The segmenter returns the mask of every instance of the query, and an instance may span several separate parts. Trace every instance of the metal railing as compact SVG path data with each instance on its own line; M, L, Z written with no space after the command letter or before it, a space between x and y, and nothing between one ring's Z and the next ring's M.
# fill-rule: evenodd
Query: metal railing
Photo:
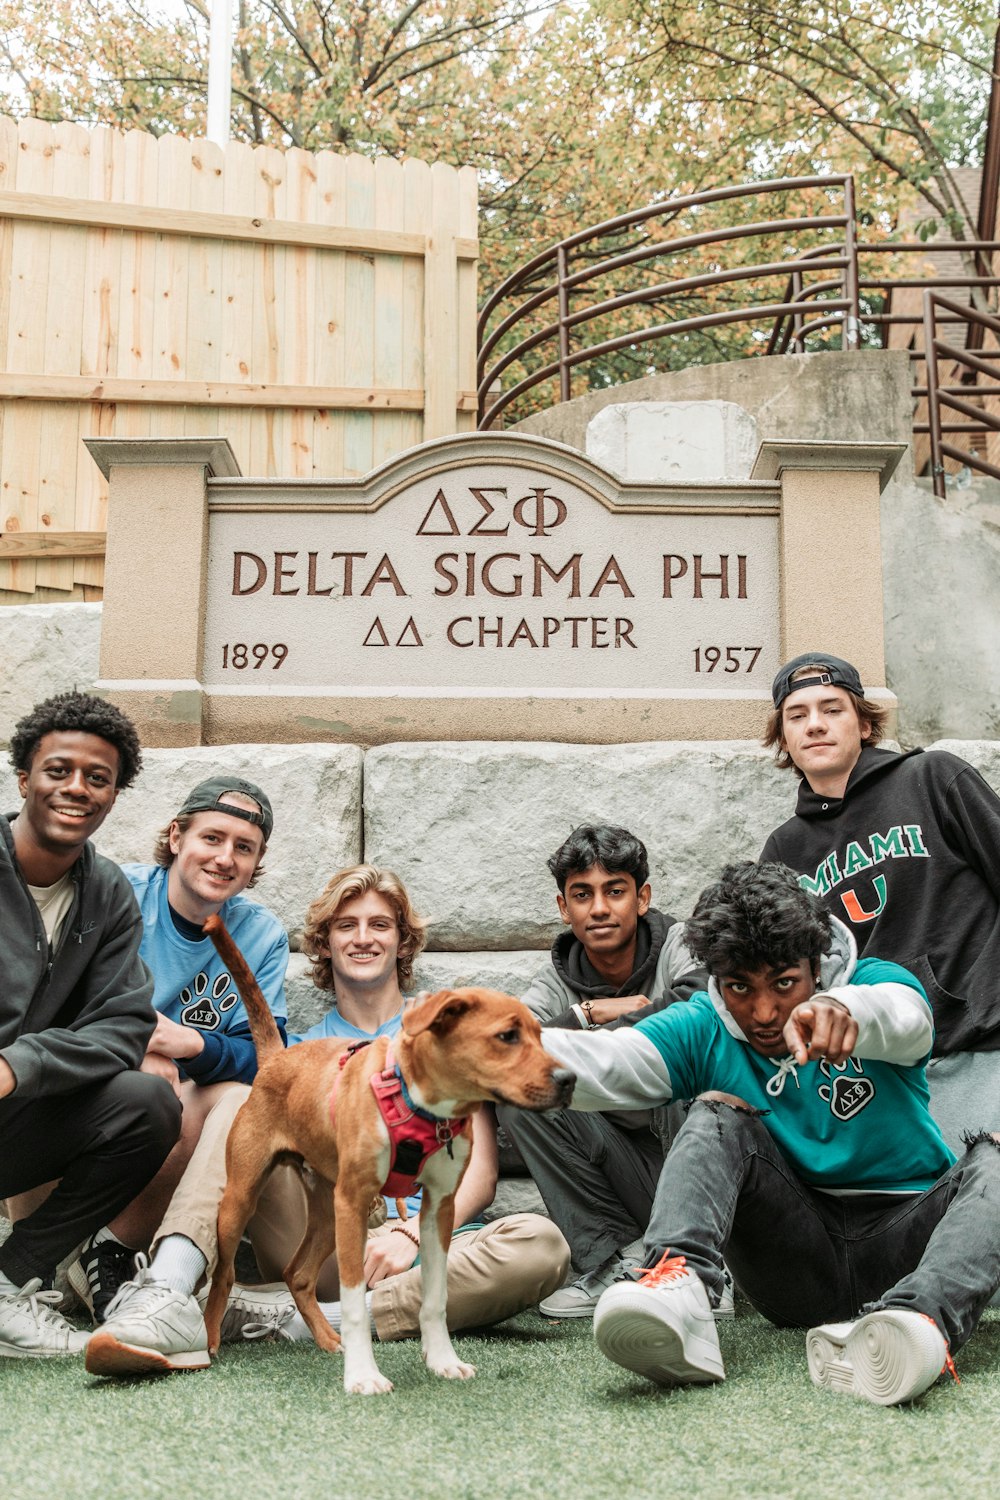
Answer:
M956 302L932 290L924 294L923 320L927 375L926 388L915 388L915 394L926 396L928 421L918 427L930 433L931 471L935 494L943 498L946 491L944 458L950 458L1000 480L1000 469L971 447L960 448L945 440L945 433L962 433L970 439L1000 430L1000 417L986 407L987 399L1000 395L1000 385L981 386L979 380L1000 381L1000 371L988 361L1000 358L1000 319ZM980 329L979 345L992 334L995 347L973 353L967 338L964 345L951 343L938 335L941 322L958 323L969 329ZM960 384L944 383L942 366L959 365L969 374ZM942 415L944 408L964 416L964 423L945 422Z
M909 347L915 366L914 397L927 403L927 422L918 407L913 431L931 436L934 487L944 486L942 457L971 462L972 456L942 442L945 433L960 432L973 440L996 428L979 405L978 377L994 374L989 362L998 352L974 353L997 328L991 314L941 294L946 291L987 302L1000 286L992 265L1000 240L955 240L859 242L856 231L854 183L849 175L781 179L708 191L664 201L608 220L557 242L513 273L484 301L479 320L478 400L480 429L492 426L506 409L544 382L558 382L558 400L571 400L573 371L621 352L736 324L756 325L754 352L769 356L818 346L853 351L873 346ZM733 200L766 200L811 189L829 196L831 211L705 228L695 227L710 206ZM674 313L586 343L587 326L629 309L663 311ZM947 358L964 366L960 389L939 376L937 363ZM625 274L659 273L662 265L668 273L650 284L622 287ZM961 255L963 263L953 275L936 271L932 263L943 255ZM727 290L750 282L753 297L738 306L726 298ZM962 325L964 349L942 340L943 325ZM731 266L721 265L721 252L737 246L752 253ZM697 270L684 262L694 251L712 255L708 269ZM929 263L923 274L901 274L904 263L917 256ZM915 289L926 295L907 309L893 294ZM969 418L961 424L942 419L941 404ZM751 254L769 240L780 244L756 261ZM504 390L501 378L517 366L517 379ZM1000 477L1000 472L983 462L972 465ZM894 259L888 272L878 270L888 256ZM610 295L594 285L611 281ZM705 307L706 293L719 304Z
M860 334L853 178L841 175L782 179L685 195L621 215L568 237L534 257L505 280L485 301L478 320L479 352L477 378L481 428L490 426L509 405L538 384L558 378L560 400L570 400L572 370L585 363L668 337L739 323L801 317L804 297L823 297L824 325L833 313L843 330L843 348L856 348ZM740 241L808 234L837 234L830 244L810 247L803 255L747 263L674 278L574 306L581 288L603 277L656 260ZM694 294L744 281L787 280L791 272L800 276L797 293L780 300L755 300L749 304L674 318L590 344L572 345L571 334L586 324L629 307L693 300ZM711 205L733 200L763 198L810 188L834 192L843 204L836 212L771 219L688 232L665 238L646 236L637 244L620 249L621 236L657 222L667 226ZM503 373L544 344L552 345L553 357L523 375L513 386L490 399ZM502 349L506 336L546 304L556 303L556 318ZM805 283L805 277L829 271L839 273L832 281ZM612 253L602 254L602 243L611 243ZM515 304L502 315L504 304Z

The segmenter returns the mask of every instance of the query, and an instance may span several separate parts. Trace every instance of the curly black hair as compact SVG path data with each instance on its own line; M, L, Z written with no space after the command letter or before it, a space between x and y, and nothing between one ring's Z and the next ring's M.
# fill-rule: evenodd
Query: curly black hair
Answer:
M17 772L28 772L40 740L49 733L63 731L88 733L105 740L117 750L119 759L116 787L123 790L132 784L142 767L142 755L137 731L131 720L115 705L97 696L73 690L53 696L38 704L15 725L10 744L10 761Z
M626 873L632 876L638 890L647 882L649 870L647 852L641 840L627 830L616 826L584 824L574 829L566 840L546 863L563 894L570 874L583 872L598 864L612 874Z
M693 914L685 926L685 941L690 951L714 975L752 972L765 968L782 968L808 959L813 968L831 943L830 918L819 898L803 889L792 869L782 864L745 862L726 865L719 881L707 887L698 898Z

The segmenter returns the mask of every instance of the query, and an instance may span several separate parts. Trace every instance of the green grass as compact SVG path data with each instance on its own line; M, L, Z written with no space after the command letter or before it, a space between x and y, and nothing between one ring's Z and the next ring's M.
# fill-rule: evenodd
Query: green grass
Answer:
M593 1345L589 1324L544 1324L534 1313L458 1343L463 1356L479 1366L476 1380L458 1385L427 1376L415 1342L378 1346L379 1364L397 1387L389 1397L345 1397L339 1360L304 1344L227 1347L212 1370L150 1381L108 1382L88 1378L79 1361L0 1361L0 1483L10 1500L140 1500L167 1495L182 1500L302 1500L381 1495L397 1500L648 1500L847 1497L994 1496L1000 1488L995 1432L1000 1386L1000 1313L989 1313L958 1362L962 1385L943 1379L911 1408L882 1409L814 1390L807 1377L803 1333L776 1330L743 1305L735 1322L720 1329L728 1381L715 1387L662 1391L605 1361Z

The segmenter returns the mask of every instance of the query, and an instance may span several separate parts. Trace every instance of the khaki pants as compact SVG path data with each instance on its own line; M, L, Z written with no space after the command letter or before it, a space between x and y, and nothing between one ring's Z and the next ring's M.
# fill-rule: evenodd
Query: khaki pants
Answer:
M449 1248L447 1282L449 1329L487 1326L517 1314L563 1286L569 1265L569 1249L560 1231L548 1218L518 1213L457 1236ZM153 1243L170 1234L182 1234L194 1242L206 1257L210 1276L217 1260L216 1217L226 1179L225 1150L230 1124L250 1091L246 1085L231 1084L207 1116L201 1137ZM297 1170L279 1165L269 1179L248 1230L262 1272L268 1280L278 1280L299 1244L306 1224L306 1199ZM416 1268L377 1283L372 1290L372 1315L379 1340L390 1341L418 1335L421 1294L420 1269ZM319 1273L318 1296L325 1302L339 1298L339 1281L335 1257L330 1257ZM391 1233L389 1225L372 1232Z

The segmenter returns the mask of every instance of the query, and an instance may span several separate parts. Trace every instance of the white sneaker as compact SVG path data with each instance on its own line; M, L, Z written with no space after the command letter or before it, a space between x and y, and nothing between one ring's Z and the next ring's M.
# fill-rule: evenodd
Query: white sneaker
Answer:
M832 1392L850 1395L884 1406L911 1401L928 1389L948 1367L953 1369L946 1340L931 1317L909 1310L889 1308L873 1312L856 1321L818 1326L807 1333L806 1348L810 1375L813 1383Z
M724 1285L717 1304L713 1310L713 1315L716 1320L730 1319L735 1317L734 1285L732 1277L727 1268L723 1267Z
M557 1290L538 1304L538 1311L542 1316L553 1319L582 1318L592 1317L601 1295L627 1267L621 1252L616 1252L597 1269L584 1275L574 1282Z
M644 1272L638 1281L626 1277L605 1290L594 1314L594 1333L599 1348L609 1359L662 1385L711 1383L724 1380L725 1376L715 1320L703 1282L686 1265L685 1257L665 1254L656 1267Z
M297 1311L293 1298L284 1283L249 1287L237 1284L232 1289L222 1321L220 1335L220 1343L238 1342L242 1339L268 1341L292 1338L285 1329ZM209 1284L197 1298L202 1307L207 1300Z
M14 1293L0 1297L0 1357L27 1358L44 1358L76 1355L84 1352L90 1336L88 1332L78 1330L56 1310L62 1299L58 1290L42 1291L42 1280L35 1277Z
M104 1324L91 1337L87 1347L86 1369L93 1375L153 1374L183 1369L207 1368L210 1364L205 1327L201 1309L193 1295L178 1292L151 1280L146 1256L136 1255L137 1274L134 1279L124 1284L107 1308Z

